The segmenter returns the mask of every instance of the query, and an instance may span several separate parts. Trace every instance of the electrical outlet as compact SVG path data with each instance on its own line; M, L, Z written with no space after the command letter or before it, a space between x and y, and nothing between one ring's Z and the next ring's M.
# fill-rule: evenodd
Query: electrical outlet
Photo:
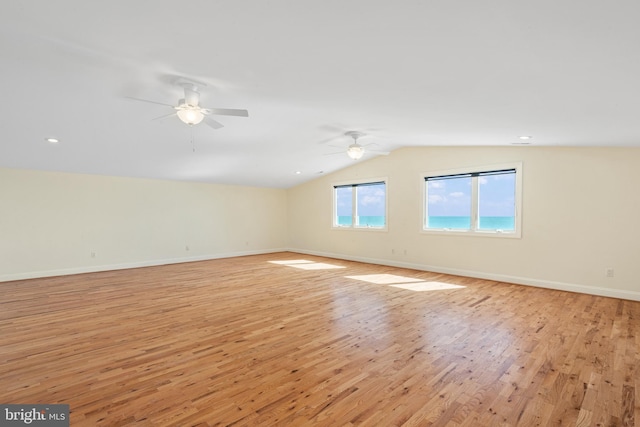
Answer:
M95 252L91 252L90 254L91 258L96 258L96 254Z
M606 277L612 278L613 276L614 278L614 269L612 267L608 267L607 269L606 267L605 273Z
M185 246L185 251L189 251L190 249L188 245Z

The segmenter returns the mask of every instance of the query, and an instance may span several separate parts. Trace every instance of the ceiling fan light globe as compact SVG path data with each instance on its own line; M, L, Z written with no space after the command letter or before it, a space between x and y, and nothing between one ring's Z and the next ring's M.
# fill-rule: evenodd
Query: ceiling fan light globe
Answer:
M186 108L178 110L177 114L181 121L185 123L190 125L194 125L200 123L204 118L204 114L197 109Z
M349 146L347 150L347 154L351 159L356 160L360 159L363 156L364 152L364 147L361 146L356 144L353 144Z

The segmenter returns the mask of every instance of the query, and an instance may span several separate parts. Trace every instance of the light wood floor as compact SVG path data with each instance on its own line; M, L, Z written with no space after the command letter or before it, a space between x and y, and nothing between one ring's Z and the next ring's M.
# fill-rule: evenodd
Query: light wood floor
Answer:
M637 395L640 303L635 302L288 253L280 253L166 266L23 281L0 283L0 403L70 403L71 426L165 425L341 426L346 425L395 426L633 426L640 412Z

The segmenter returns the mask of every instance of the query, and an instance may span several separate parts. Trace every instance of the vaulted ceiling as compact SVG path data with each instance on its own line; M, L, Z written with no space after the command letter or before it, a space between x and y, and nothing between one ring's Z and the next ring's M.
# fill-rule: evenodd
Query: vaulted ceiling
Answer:
M0 86L3 100L0 109L0 167L7 167L287 188L354 163L343 153L352 141L343 133L352 129L366 133L359 141L370 150L390 151L405 146L461 146L529 144L547 146L640 146L640 48L640 3L633 1L570 0L564 1L372 1L192 0L188 2L128 0L93 2L82 0L24 0L3 3L0 19ZM173 105L182 97L182 88L174 83L179 76L202 82L201 105L212 107L248 109L249 117L214 116L225 127L215 130L203 123L190 127L174 117L152 120L173 111L170 107L136 101L131 96ZM50 136L59 139L58 144L44 141ZM519 136L533 136L526 142Z

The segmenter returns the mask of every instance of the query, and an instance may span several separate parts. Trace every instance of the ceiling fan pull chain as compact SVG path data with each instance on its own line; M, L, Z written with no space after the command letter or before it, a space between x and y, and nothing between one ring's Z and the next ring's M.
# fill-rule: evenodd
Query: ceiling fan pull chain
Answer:
M192 151L195 153L194 133L193 129L193 125L190 125L191 133L191 137Z

